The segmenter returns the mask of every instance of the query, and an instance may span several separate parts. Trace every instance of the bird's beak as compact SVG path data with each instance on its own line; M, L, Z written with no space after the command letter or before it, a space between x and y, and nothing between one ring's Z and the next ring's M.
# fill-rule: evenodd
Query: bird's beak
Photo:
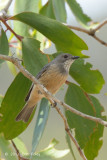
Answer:
M81 57L78 56L73 56L72 59L77 59Z

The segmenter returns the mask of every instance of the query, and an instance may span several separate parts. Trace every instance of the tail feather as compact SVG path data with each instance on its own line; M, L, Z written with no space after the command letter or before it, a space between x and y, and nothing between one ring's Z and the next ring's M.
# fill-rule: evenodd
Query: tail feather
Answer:
M21 111L16 118L16 121L20 121L21 120L25 122L27 122L29 120L30 116L31 115L33 111L35 106L31 107L27 106L29 105L27 103L25 106Z

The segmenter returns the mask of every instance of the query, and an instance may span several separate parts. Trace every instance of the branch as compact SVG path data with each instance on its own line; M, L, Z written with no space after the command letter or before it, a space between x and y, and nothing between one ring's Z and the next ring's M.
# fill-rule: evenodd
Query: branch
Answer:
M7 13L8 10L12 2L12 0L9 0L3 10Z
M73 29L78 31L83 32L91 36L99 42L104 45L107 46L107 43L102 40L95 35L96 31L97 31L107 23L107 20L105 20L99 24L95 29L91 29L89 30L77 27L69 25L64 23L64 26L65 24L68 28Z
M16 34L11 27L7 24L5 19L0 16L0 19L5 26L6 26L9 31L10 29L10 32L12 32L16 38L20 41L22 41L22 39L23 37Z
M7 12L12 2L12 0L9 0L6 5L0 12L0 17L4 18L8 18L11 17L7 15Z
M80 116L86 119L88 119L94 121L103 125L107 127L107 122L99 118L88 115L81 112L77 110L63 102L58 99L49 92L36 78L31 74L20 64L20 60L17 58L11 57L13 56L9 56L1 55L0 53L0 59L12 62L13 64L17 66L17 67L23 75L29 79L35 84L36 84L41 91L49 101L53 104L55 102L61 105L62 106L66 107L65 108L73 113L75 113L75 114Z
M81 156L83 160L87 160L84 154L76 140L73 136L69 128L66 118L62 113L58 107L56 106L55 108L62 118L64 122L65 128L65 129L67 133L70 137L74 143L76 147L80 154L80 156Z
M23 158L20 154L20 153L15 144L12 139L11 142L16 152L18 159L19 160L30 160L26 158Z
M17 65L17 67L23 75L29 79L35 84L37 85L37 86L40 90L50 102L54 105L58 103L63 106L68 110L69 110L74 113L84 118L89 119L93 121L97 122L107 127L107 122L102 120L102 119L90 116L91 115L87 115L79 111L64 103L52 95L38 80L31 74L20 64L20 60L17 58L11 57L13 56L9 56L1 55L0 53L0 59L12 62L16 67ZM87 160L86 159L84 155L77 142L72 135L69 129L67 121L63 114L62 114L57 106L55 107L56 109L63 119L64 120L65 128L68 134L76 146L80 154L83 159L83 160Z

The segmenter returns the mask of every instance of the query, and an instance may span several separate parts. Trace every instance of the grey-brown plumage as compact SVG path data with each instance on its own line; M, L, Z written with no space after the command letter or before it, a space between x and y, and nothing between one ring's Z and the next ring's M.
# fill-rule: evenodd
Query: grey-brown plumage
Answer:
M43 68L38 74L36 77L41 83L42 84L47 88L47 90L53 94L55 94L59 89L65 82L68 76L70 67L74 60L80 57L76 56L72 56L71 54L63 53L65 54L61 54L58 56L52 61L45 66ZM23 120L21 121L27 122L29 119L35 106L44 96L41 92L37 87L36 85L32 84L32 85L27 96L25 100L26 102L25 106L24 107L21 111L16 118L16 122L17 121Z

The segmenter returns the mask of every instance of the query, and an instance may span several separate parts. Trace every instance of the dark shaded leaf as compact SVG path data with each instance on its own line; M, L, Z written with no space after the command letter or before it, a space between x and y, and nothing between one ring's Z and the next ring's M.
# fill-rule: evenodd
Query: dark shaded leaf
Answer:
M7 55L9 54L9 49L8 40L6 34L3 29L1 29L0 34L0 54ZM1 63L5 60L0 60L0 64Z
M45 99L42 99L39 110L38 117L37 118L35 127L33 135L32 144L32 151L33 155L35 151L37 147L37 145L38 145L41 138L46 125L46 121L47 123L49 113L50 105L48 100L44 98Z
M27 24L36 29L52 41L58 46L61 51L71 53L74 55L78 55L79 56L84 57L84 55L82 55L81 50L88 49L87 45L86 45L82 39L81 39L68 28L59 22L38 14L29 12L25 12L27 13L22 13L10 18L10 19L17 20L18 20Z
M81 6L79 5L80 4L75 1L77 0L66 0L69 6L76 18L81 24L86 25L87 25L87 23L91 21L91 18L87 16L87 15L83 13Z
M92 66L91 64L87 62L88 63L84 64L84 60L83 59L79 59L75 61L72 65L70 70L70 74L80 85L86 92L91 93L99 93L105 83L105 82L101 73L97 70L92 70L92 68L91 70Z

